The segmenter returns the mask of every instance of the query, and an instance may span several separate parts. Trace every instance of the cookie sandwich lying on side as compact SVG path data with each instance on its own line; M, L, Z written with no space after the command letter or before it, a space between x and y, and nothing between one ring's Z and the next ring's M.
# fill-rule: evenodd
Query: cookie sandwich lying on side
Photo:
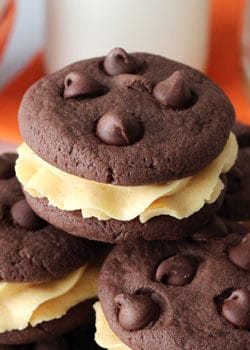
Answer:
M238 149L235 137L231 131L235 116L233 107L223 91L203 74L192 68L159 56L146 53L129 54L117 47L106 56L78 62L42 79L33 85L24 96L19 113L20 130L25 141L18 149L17 176L22 184L28 202L37 214L55 226L75 235L106 242L117 243L138 238L172 240L181 238L193 232L206 223L221 204L224 189L223 174L228 172L235 162Z
M50 225L35 214L30 207L24 197L19 183L14 175L14 164L16 156L12 154L2 154L0 158L0 289L0 345L34 343L51 339L80 327L88 327L93 318L92 305L97 295L97 278L99 270L98 260L101 255L99 246L84 239L70 235Z

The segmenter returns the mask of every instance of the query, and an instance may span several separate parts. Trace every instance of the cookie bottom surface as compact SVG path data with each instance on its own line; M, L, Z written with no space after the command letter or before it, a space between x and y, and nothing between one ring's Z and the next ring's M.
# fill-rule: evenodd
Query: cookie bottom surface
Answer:
M55 319L51 321L41 323L35 327L30 326L23 330L22 331L16 330L5 332L0 334L0 350L2 350L1 346L13 345L30 343L35 342L39 342L45 340L49 340L61 335L67 333L80 326L88 327L93 319L93 311L92 306L95 299L90 299L79 304L75 306L68 311L66 315L59 319ZM22 346L20 349L23 350Z
M81 349L92 350L97 350L102 349L94 342L94 327L86 329L84 325L83 327L79 327L72 331L68 333L52 339L41 341L34 343L18 345L0 345L0 350L77 350Z
M80 211L64 211L49 205L47 199L38 199L33 197L26 192L24 193L29 204L38 215L58 228L60 228L67 232L77 236L109 243L120 243L140 238L147 240L175 240L180 239L191 234L207 223L212 216L221 206L224 196L224 190L214 204L207 204L198 212L186 219L179 220L169 216L161 216L155 217L143 224L137 218L130 221L121 221L112 219L104 221L99 220L95 218L83 219Z

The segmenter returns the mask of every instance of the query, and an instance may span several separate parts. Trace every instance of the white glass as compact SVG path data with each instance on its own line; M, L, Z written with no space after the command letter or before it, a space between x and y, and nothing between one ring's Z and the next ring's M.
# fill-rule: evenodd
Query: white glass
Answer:
M78 0L47 0L47 33L45 55L45 62L48 72L52 72L72 62L85 58L108 54L111 49L118 46L124 48L128 51L146 51L163 55L191 65L204 71L206 65L208 44L209 26L209 0Z

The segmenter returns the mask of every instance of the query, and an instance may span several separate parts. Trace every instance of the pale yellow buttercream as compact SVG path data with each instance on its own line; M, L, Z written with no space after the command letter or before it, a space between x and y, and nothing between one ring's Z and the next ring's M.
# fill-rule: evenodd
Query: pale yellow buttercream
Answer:
M79 303L97 296L97 279L99 271L99 264L90 264L85 267L83 267L71 273L65 277L57 280L41 283L20 283L0 282L0 333L15 330L22 330L30 326L34 327L42 322L60 318L66 314L68 310Z
M224 149L218 157L194 176L169 182L162 184L139 186L117 186L90 181L62 171L50 165L39 157L24 143L18 149L19 156L16 165L16 173L25 190L34 197L39 198L47 197L49 204L62 210L81 210L84 218L95 217L101 220L107 220L111 218L123 221L129 221L139 216L140 221L144 223L153 217L161 215L169 215L178 219L183 219L192 215L203 207L207 203L214 203L219 196L224 186L220 178L221 174L229 171L236 159L238 150L238 146L235 136L231 133Z
M95 302L94 307L96 315L96 327L95 340L97 344L101 347L105 349L112 350L130 350L130 348L125 345L114 333L109 326L102 309L100 302Z

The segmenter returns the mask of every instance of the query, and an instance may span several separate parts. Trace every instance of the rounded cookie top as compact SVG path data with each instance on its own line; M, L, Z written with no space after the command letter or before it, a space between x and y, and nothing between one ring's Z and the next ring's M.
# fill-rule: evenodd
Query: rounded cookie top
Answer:
M20 185L14 175L14 163L16 156L9 154L5 154L0 156L0 281L13 282L33 282L44 281L59 278L82 266L92 258L95 252L95 245L81 238L75 237L57 229L41 219L33 212L24 198ZM5 166L5 172L1 171Z
M221 89L201 73L190 67L159 56L146 53L136 53L128 55L123 49L114 49L105 57L95 58L75 63L35 83L25 94L19 112L19 122L22 135L29 146L42 158L54 166L62 170L90 180L118 185L138 185L163 182L192 175L216 158L224 147L234 120L234 110L230 102Z
M238 225L226 226L221 221L217 220L208 227L196 233L188 240L171 244L163 241L146 242L141 240L116 246L107 257L100 274L99 283L99 295L103 310L110 327L121 340L132 349L154 350L159 349L177 350L184 349L231 349L249 348L250 344L249 332L250 328L250 235L243 233L244 229Z

